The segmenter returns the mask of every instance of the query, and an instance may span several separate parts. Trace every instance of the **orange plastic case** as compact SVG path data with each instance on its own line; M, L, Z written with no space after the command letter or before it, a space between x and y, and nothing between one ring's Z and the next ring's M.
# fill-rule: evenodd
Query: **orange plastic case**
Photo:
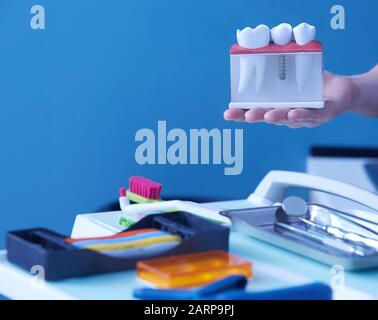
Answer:
M181 255L142 261L137 263L137 274L139 278L152 284L159 288L167 289L174 288L188 288L203 285L230 275L243 275L247 277L252 277L252 263L244 259L230 255L226 252L222 251L209 251L207 252Z

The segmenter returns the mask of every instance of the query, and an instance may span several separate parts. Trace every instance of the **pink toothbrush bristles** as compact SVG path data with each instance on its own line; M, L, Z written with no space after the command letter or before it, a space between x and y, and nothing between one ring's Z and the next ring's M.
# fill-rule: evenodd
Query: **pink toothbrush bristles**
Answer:
M145 198L152 199L160 199L160 194L162 189L162 185L158 183L143 177L138 177L134 176L129 178L129 185L130 191L136 194Z
M119 189L119 196L121 197L125 197L126 195L126 188L122 187Z

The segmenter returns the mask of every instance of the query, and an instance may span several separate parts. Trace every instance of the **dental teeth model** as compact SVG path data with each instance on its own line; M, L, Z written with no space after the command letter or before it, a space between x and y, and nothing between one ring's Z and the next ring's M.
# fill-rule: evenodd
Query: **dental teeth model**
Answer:
M322 108L324 104L323 63L323 47L321 43L315 40L316 28L304 22L294 28L288 23L283 23L270 30L266 25L260 25L253 29L248 27L242 30L237 30L237 44L231 48L231 99L230 108L236 108L249 109L254 107L271 108Z
M255 81L255 88L256 92L259 92L263 83L264 78L264 74L266 66L266 57L263 55L241 55L240 58L240 80L238 90L239 92L243 92L247 87L253 72L256 74ZM260 25L254 29L250 28L245 28L243 31L237 30L237 36L238 42L242 47L250 49L256 49L268 46L270 42L270 29L264 25Z
M306 84L308 74L310 70L313 58L312 55L298 54L300 55L296 55L296 73L298 88L299 92L302 93ZM315 39L316 31L315 27L307 24L303 23L295 27L293 31L295 40L298 44L303 46L306 45Z

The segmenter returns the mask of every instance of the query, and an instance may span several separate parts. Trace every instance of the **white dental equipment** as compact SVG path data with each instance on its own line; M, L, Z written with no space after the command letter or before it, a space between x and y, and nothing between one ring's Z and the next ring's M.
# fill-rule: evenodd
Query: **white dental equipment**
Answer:
M237 30L237 44L232 47L230 51L231 59L231 99L230 108L250 109L254 107L269 108L324 108L323 59L323 47L321 43L315 40L316 28L306 23L301 24L294 28L289 24L283 23L271 30L265 25L259 25L254 29L248 27L242 30Z
M127 207L125 212L118 211L114 212L90 214L77 216L71 237L85 237L107 235L122 231L124 228L118 224L119 218L125 215L131 217L136 215L177 210L189 212L215 221L229 225L231 220L234 229L246 233L250 236L269 243L322 262L331 265L338 264L343 266L347 269L364 269L378 266L378 252L365 245L360 241L345 241L325 231L322 242L316 241L302 241L288 237L275 231L275 224L285 222L278 219L283 214L287 216L277 203L282 203L287 196L287 192L292 188L301 188L320 191L346 198L364 205L372 210L369 215L375 218L378 207L378 195L368 191L343 182L303 173L280 171L270 171L259 184L254 192L247 199L230 201L206 203L200 204L192 202L176 200L144 204L133 204ZM353 229L354 225L343 224L331 217L330 222L339 224L327 226L346 231L349 235L353 233L368 238L373 238L374 233L355 232L360 229ZM322 207L322 217L333 214L330 209L314 204L308 204L312 212L316 212L315 207ZM288 217L287 224L298 229L298 223L302 223L298 217ZM320 215L310 217L310 221L319 224L324 223L325 219L319 220ZM325 230L310 230L319 239L320 232ZM353 221L359 223L359 217L355 215Z
M322 176L352 184L359 187L373 192L378 193L378 149L374 148L319 146L315 146L311 148L309 157L307 159L307 172L314 175ZM366 208L360 205L344 199L325 193L315 191L311 192L310 201L317 203L321 203L322 205L343 211L347 210L353 213L353 211L361 218ZM373 221L378 225L378 215L367 218L367 220ZM370 222L365 224L378 232L378 227L374 227Z

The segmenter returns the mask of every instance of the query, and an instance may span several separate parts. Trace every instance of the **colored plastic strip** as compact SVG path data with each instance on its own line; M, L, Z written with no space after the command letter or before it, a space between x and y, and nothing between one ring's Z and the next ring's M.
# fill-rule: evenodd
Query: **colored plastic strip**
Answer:
M167 251L174 248L175 247L180 243L176 242L169 242L167 243L163 243L153 244L142 247L131 248L123 250L115 250L101 251L102 254L105 254L114 257L121 258L132 257L134 258L139 255L145 255L148 251L148 254L154 255L163 252Z
M152 244L162 243L169 242L180 242L181 240L182 239L178 236L172 235L167 235L165 236L155 237L139 240L132 241L123 243L109 244L100 244L87 246L86 249L89 249L97 251L112 250L119 250L131 248L140 247Z
M131 236L138 234L147 232L160 231L159 229L153 228L147 228L143 229L140 229L127 231L119 233L109 236L96 237L80 238L66 238L67 242L72 244L73 243L82 241L99 240L103 240Z
M99 240L93 240L83 241L74 243L72 244L76 247L87 247L92 245L107 244L125 243L126 242L144 239L154 237L170 235L171 234L163 231L155 231L153 232L147 232L134 235L130 236L116 238Z

